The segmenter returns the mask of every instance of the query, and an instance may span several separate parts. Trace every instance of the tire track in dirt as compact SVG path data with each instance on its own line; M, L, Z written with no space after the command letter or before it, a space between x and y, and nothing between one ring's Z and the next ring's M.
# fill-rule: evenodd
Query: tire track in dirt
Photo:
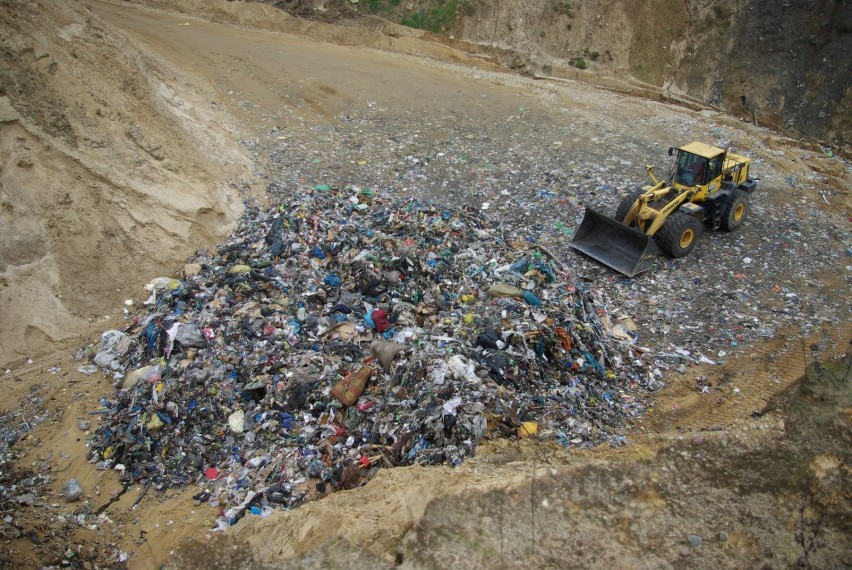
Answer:
M725 430L738 421L763 414L773 409L775 400L804 377L808 364L833 358L848 351L852 337L852 327L848 324L833 330L826 329L807 338L794 336L788 337L780 332L776 338L755 347L746 354L740 354L721 366L699 365L672 377L668 386L656 396L654 405L647 415L637 422L640 430L655 434ZM697 381L698 377L706 388L702 391Z

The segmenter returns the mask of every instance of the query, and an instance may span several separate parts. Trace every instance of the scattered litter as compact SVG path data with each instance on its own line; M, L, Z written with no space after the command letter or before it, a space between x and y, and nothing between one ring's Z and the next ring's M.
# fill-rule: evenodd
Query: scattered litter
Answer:
M685 259L658 258L653 272L631 280L569 252L567 244L587 205L609 213L642 177L635 164L664 163L664 148L639 151L632 162L612 157L607 147L625 134L602 135L582 161L561 146L553 158L543 157L535 136L571 140L583 128L581 116L562 133L529 131L520 114L480 133L470 129L444 143L426 144L415 130L407 134L377 105L351 111L303 136L297 131L273 129L270 138L243 142L258 163L266 159L270 210L249 204L236 234L214 251L201 252L183 268L183 279L164 277L151 282L147 301L127 307L128 327L105 333L96 363L116 379L116 392L105 395L93 439L91 461L106 467L121 463L125 480L155 481L156 488L197 483L225 513L216 526L223 529L248 513L291 507L331 491L358 486L382 466L462 463L485 437L529 437L533 421L536 436L572 446L622 445L625 425L644 410L646 392L660 388L664 370L716 364L749 342L774 336L778 328L795 325L805 332L816 323L838 321L839 308L802 284L803 260L828 269L843 267L834 251L809 246L798 227L802 215L826 215L813 204L772 211L763 195L755 197L752 214L739 232L713 234ZM352 165L353 184L341 188L326 182L339 176L340 164ZM125 378L137 370L159 365L159 377ZM815 243L834 243L827 225L808 239ZM781 187L785 180L769 169L763 183ZM352 145L354 129L375 135ZM755 149L755 169L760 169L767 149ZM438 131L449 127L435 118L428 128ZM732 135L719 127L719 145ZM847 250L850 233L838 233ZM811 186L811 180L796 180L795 187Z
M70 479L65 484L63 488L62 494L67 502L74 502L78 500L83 496L84 492L82 487L77 479Z
M198 254L184 280L160 277L146 287L153 294L142 314L127 316L131 324L123 331L105 331L95 361L105 370L117 373L116 392L102 401L101 420L92 437L91 461L106 469L121 463L125 479L155 483L157 488L194 483L210 488L209 502L226 507L218 527L232 525L246 513L281 505L290 508L315 495L360 484L381 466L463 462L484 437L547 437L572 445L618 444L626 424L645 407L641 393L661 386L656 376L644 374L643 353L632 353L633 336L612 335L604 297L574 282L558 261L535 245L492 226L478 210L449 208L415 199L396 201L379 192L329 186L297 193L271 192L279 206L265 212L250 204L234 237L214 251ZM626 318L618 327L636 327Z

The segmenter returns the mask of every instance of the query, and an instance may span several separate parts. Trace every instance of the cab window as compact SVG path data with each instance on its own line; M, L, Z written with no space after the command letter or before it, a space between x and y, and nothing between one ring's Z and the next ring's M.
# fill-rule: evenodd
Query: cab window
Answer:
M709 160L708 164L707 175L706 179L702 183L706 184L715 179L722 173L723 155L718 156Z
M678 155L678 160L675 181L682 184L690 186L703 184L707 173L708 165L707 167L708 159L688 152L681 151Z

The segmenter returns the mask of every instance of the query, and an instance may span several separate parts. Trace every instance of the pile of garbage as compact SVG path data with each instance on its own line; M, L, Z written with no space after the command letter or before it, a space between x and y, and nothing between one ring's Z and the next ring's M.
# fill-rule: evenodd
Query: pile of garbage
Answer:
M623 429L645 406L641 395L660 386L634 354L628 323L613 322L600 292L579 287L554 256L533 237L494 227L477 209L449 208L411 198L404 200L356 187L313 186L292 193L273 183L268 190L275 207L267 211L250 202L235 234L215 251L201 251L185 266L184 279L161 277L151 282L143 314L128 309L129 327L104 332L94 363L114 376L116 393L101 399L100 423L93 436L90 459L102 469L119 469L126 480L143 481L158 488L195 483L205 488L196 498L223 507L218 527L232 525L247 512L261 514L277 507L293 507L314 496L359 485L380 467L420 464L460 464L485 437L546 437L571 447L624 442Z

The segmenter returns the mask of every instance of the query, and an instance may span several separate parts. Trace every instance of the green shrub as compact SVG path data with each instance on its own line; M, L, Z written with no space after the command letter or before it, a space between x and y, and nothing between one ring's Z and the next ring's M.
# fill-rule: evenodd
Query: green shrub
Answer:
M584 70L588 68L588 66L584 58L580 57L572 60L571 59L571 64L576 68Z
M575 15L573 11L573 5L569 2L554 2L553 7L556 11L564 14L568 16L569 18L573 18Z
M409 14L403 17L401 23L406 26L429 31L436 33L441 33L450 27L458 14L473 15L475 10L472 0L440 0L439 5L433 7L427 10L423 9Z
M728 6L724 2L714 6L712 10L714 14L717 19L722 21L726 21L732 16L733 10Z

